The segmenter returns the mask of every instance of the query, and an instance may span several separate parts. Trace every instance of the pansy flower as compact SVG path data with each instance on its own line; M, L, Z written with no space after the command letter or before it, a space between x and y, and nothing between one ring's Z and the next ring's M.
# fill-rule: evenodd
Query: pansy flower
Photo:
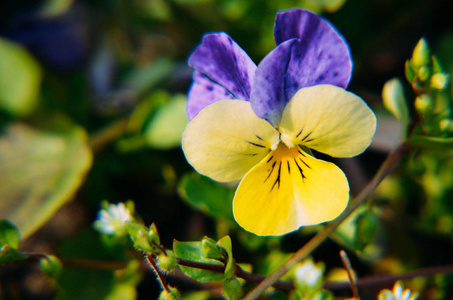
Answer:
M351 157L362 153L370 144L375 131L376 117L361 98L344 90L349 83L352 67L348 46L330 23L314 14L297 9L277 13L274 30L276 47L256 66L244 51L225 33L207 34L191 55L188 62L194 68L192 85L188 95L187 110L190 120L182 137L182 147L188 162L200 173L220 182L240 181L233 200L233 212L235 220L246 230L259 235L282 235L304 226L317 224L334 219L346 208L349 197L349 185L344 173L332 163L314 158L310 149L335 157Z

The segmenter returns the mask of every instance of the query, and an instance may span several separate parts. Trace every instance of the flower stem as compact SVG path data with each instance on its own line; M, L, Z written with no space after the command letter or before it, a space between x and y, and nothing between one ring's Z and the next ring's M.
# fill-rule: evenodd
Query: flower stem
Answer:
M156 274L161 285L166 292L170 293L170 291L166 283L162 277L156 264L154 260L151 255L146 255L146 259L149 263L150 265L153 269Z
M357 285L357 279L353 270L349 259L346 252L344 250L340 250L340 255L343 265L346 269L350 284L352 292L352 298L356 299L360 299L360 298Z
M367 199L385 177L391 173L396 167L399 161L407 149L405 143L401 143L392 153L390 153L375 175L367 185L357 196L354 200L339 217L327 225L324 230L320 232L301 248L287 261L278 269L260 283L243 298L243 300L250 300L257 299L264 291L285 274L297 263L305 258L328 238L341 223Z

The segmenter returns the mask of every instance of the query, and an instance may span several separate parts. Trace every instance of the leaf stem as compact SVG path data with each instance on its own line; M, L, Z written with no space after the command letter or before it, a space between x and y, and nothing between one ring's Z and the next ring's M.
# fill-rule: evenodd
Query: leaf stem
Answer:
M367 199L380 183L383 179L395 169L399 161L407 149L406 144L402 142L394 151L389 154L375 175L367 185L357 196L354 200L345 210L340 216L326 226L324 230L320 232L301 248L287 261L278 269L260 283L243 298L243 300L252 300L256 299L269 287L290 270L292 267L305 258L314 250L325 241L336 228L354 211Z

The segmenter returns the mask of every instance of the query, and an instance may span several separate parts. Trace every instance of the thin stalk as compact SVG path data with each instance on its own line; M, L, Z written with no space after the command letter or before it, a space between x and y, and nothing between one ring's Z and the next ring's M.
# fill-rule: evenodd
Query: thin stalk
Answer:
M367 185L357 196L354 200L345 210L340 216L326 226L324 230L320 232L316 235L300 249L287 261L278 269L271 274L246 295L242 300L252 300L256 299L269 287L285 274L300 261L307 257L311 252L324 242L345 219L363 203L364 203L371 194L385 177L391 173L396 167L403 154L406 150L406 145L403 143L398 146L392 153L390 153L375 175Z
M357 285L357 279L353 269L352 268L349 258L344 250L340 250L340 255L343 265L347 272L352 292L354 300L355 299L360 299L360 298Z
M161 285L165 290L166 292L170 293L170 291L166 283L162 277L156 264L154 260L151 256L152 255L146 255L146 259L150 265L153 269L156 274L159 281Z

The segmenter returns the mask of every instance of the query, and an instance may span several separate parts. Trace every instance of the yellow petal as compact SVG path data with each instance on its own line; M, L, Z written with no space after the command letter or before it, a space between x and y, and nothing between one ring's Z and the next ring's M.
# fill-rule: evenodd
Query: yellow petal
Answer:
M292 98L284 110L279 130L282 135L281 140L290 147L299 144L335 157L351 157L362 153L370 144L376 130L376 118L373 112L361 98L336 86L328 85L318 85L311 87L300 89Z
M220 100L206 107L187 125L182 138L182 148L189 163L201 174L208 176L217 181L227 182L241 179L251 168L262 160L279 142L279 133L266 121L257 117L254 113L249 102L238 100Z
M247 173L239 185L233 201L233 212L237 223L246 230L261 236L286 234L297 229L302 226L313 225L332 220L338 216L346 207L349 199L349 188L347 180L343 172L333 164L315 158L302 151L300 147L288 148L281 143L276 150L271 152L266 158Z

